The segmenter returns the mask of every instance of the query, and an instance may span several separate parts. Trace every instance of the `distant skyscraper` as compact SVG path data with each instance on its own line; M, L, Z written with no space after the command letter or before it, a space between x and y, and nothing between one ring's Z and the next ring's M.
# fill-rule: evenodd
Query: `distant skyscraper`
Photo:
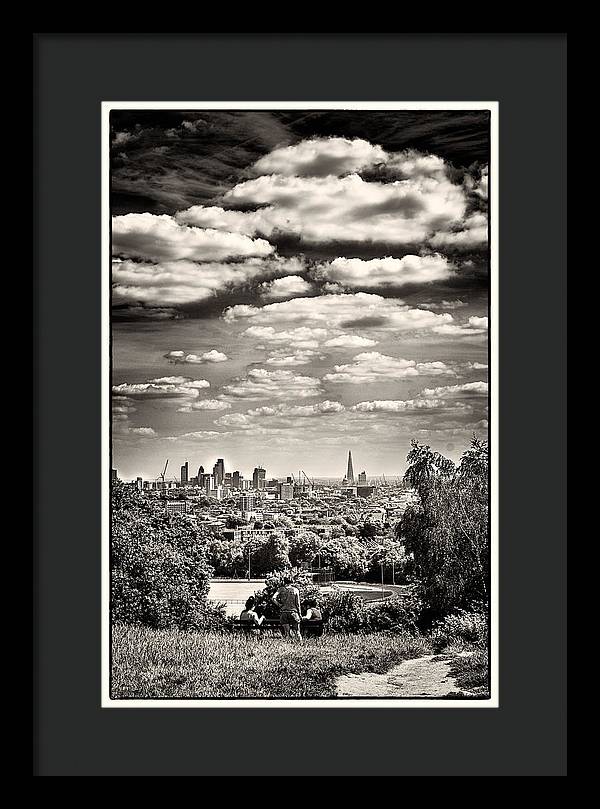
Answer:
M198 470L198 475L197 475L199 483L201 483L202 480L204 475L204 467L201 465Z
M359 473L358 480L358 485L366 485L367 483L367 478L366 473L367 472L363 471Z
M142 477L137 477L136 480L136 489L140 491L143 489L143 481Z
M220 457L215 464L213 468L213 475L215 479L215 485L217 486L222 484L225 476L224 460Z
M180 480L182 485L187 485L189 478L189 466L187 460L184 465L181 466L181 471Z
M258 490L264 488L266 474L266 470L262 467L258 467L253 470L253 488Z
M354 478L353 465L351 451L349 451L348 455L348 459L346 476L346 480L349 485L352 485L354 482Z
M118 480L118 476L117 469L114 469L114 467L111 471L111 480L113 481Z
M233 473L232 480L232 484L233 488L238 489L242 488L241 487L241 476L239 471L234 471Z

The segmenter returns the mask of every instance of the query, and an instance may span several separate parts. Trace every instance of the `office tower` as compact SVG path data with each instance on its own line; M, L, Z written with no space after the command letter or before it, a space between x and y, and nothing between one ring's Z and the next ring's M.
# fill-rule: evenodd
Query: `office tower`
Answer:
M347 484L351 486L354 482L354 478L353 465L351 451L349 451L348 455L348 459L346 477Z
M232 477L232 485L234 489L240 489L241 487L241 482L242 476L241 476L239 471L234 471Z
M278 494L280 500L289 500L293 499L294 493L294 487L293 483L289 483L279 483L278 488Z
M241 511L243 512L254 511L256 503L256 499L254 495L244 495L241 499Z
M198 482L201 486L203 480L205 471L203 466L201 465L198 470L197 479L198 477Z
M261 467L256 467L253 471L253 488L258 490L264 488L266 474L266 470Z
M187 485L189 477L189 466L187 460L184 465L181 466L181 472L180 477L181 485Z
M111 471L111 480L114 481L118 480L118 478L117 469L114 469L114 467Z
M366 485L367 483L367 478L366 473L367 472L363 471L359 473L358 480L358 485Z
M221 458L216 460L216 462L213 468L213 475L215 479L215 485L217 486L222 484L225 476L224 460Z
M140 492L143 488L143 481L142 477L137 477L135 482L136 488Z
M229 473L225 473L223 484L231 489L232 483L232 473L227 472Z

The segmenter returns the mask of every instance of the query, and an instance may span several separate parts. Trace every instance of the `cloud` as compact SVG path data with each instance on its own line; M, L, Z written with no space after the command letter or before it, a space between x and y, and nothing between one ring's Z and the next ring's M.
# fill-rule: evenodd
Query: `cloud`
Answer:
M226 322L234 322L240 320L249 320L258 325L268 326L301 322L309 326L321 326L325 324L332 328L361 328L365 329L406 331L427 329L454 322L452 317L449 313L438 314L420 309L412 309L398 299L386 298L376 294L359 292L354 294L324 295L313 298L298 298L283 302L269 304L260 308L249 305L237 305L226 310L223 316Z
M205 379L194 380L187 377L173 376L152 379L142 383L121 383L112 387L113 395L124 396L135 399L162 399L186 397L194 398L198 397L200 389L210 387L210 383Z
M353 411L363 413L372 413L376 412L395 413L410 411L448 409L448 407L455 409L464 409L464 406L457 406L456 404L448 405L444 400L440 399L415 398L408 400L382 400L366 401L360 402L350 408Z
M265 297L269 299L285 299L312 293L314 289L311 284L297 274L276 279L269 282L263 282L260 287L260 293Z
M216 438L221 438L227 435L227 433L209 430L190 432L175 436L166 436L164 440L171 441L175 441L188 440L197 441L212 440Z
M178 223L198 227L238 233L253 237L260 231L264 221L262 211L251 211L245 212L225 209L217 206L207 206L197 205L175 213L174 218Z
M478 381L457 385L438 387L431 389L424 389L419 395L426 398L441 398L449 396L488 396L488 382Z
M375 146L365 140L359 139L352 140L338 137L308 139L294 145L276 149L257 161L252 168L254 174L265 175L276 174L286 176L321 177L332 175L340 176L352 172L357 172L386 160L386 152L379 146Z
M256 417L285 416L298 417L309 417L335 414L344 412L346 409L342 403L334 401L326 400L310 405L291 405L282 403L274 406L265 406L247 411L247 416L251 418Z
M455 300L442 300L438 302L428 303L419 303L419 307L424 309L433 310L442 309L446 311L450 311L464 307L468 305L467 303L459 299Z
M432 234L441 229L460 228L467 211L467 195L463 186L452 183L448 177L421 177L384 183L364 181L357 173L342 177L296 177L271 174L240 183L226 193L225 198L229 205L243 205L266 206L260 211L262 220L256 230L269 237L274 232L293 234L308 242L364 242L396 244L408 244L427 241Z
M341 335L327 340L323 345L329 348L354 348L369 347L377 344L378 341L368 338L355 335Z
M297 375L288 370L269 370L258 368L254 368L249 370L245 378L241 378L223 387L223 395L229 398L237 399L256 400L276 398L305 398L318 395L321 391L321 381L313 377Z
M275 328L270 326L251 326L244 331L241 336L260 340L270 344L283 345L290 348L299 349L313 349L318 348L320 342L326 338L329 333L327 329L319 328L300 327L277 332Z
M121 216L114 216L112 222L112 237L113 253L155 261L165 261L179 259L186 259L196 261L220 261L233 258L270 255L275 249L264 239L252 239L245 235L213 229L203 229L179 224L173 217L166 215L154 215L150 213L131 213Z
M462 324L442 324L433 328L434 332L441 335L467 337L487 334L488 328L488 318L474 316L469 318L467 322Z
M147 427L137 427L133 428L129 428L129 432L132 434L148 437L156 435L154 429Z
M397 287L409 284L421 284L448 279L453 273L453 266L447 258L437 253L432 255L423 256L407 255L400 259L391 257L367 260L356 258L349 259L340 257L328 263L319 265L314 273L317 278L341 284L345 287L367 289L392 286Z
M468 216L458 227L446 230L442 229L435 233L430 240L430 244L435 247L443 247L468 248L486 245L488 236L488 225L487 216L481 212L475 212Z
M231 403L215 399L201 399L185 403L183 407L179 408L177 412L186 412L188 413L196 411L215 411L231 409Z
M220 263L216 262L198 263L187 260L167 261L154 264L129 260L114 261L112 273L113 287L113 304L145 304L151 306L173 307L206 301L227 290L240 288L259 280L288 274L302 266L299 259L274 257L267 259L251 258L237 263ZM166 313L163 319L168 319L172 314Z
M336 383L363 384L374 382L394 382L403 378L421 375L455 375L454 371L442 362L431 362L421 363L400 358L396 358L376 352L365 352L355 356L352 363L334 366L334 373L327 374L323 377L324 381Z
M187 354L183 351L178 350L169 352L163 356L174 364L195 364L218 363L223 362L228 360L227 355L214 349L199 355L191 353Z
M270 353L264 364L279 366L293 366L310 364L316 357L323 357L316 352L310 349L296 350L291 354L286 354L285 349L281 349Z
M468 362L466 367L470 370L483 370L488 369L488 364L486 363L474 362Z

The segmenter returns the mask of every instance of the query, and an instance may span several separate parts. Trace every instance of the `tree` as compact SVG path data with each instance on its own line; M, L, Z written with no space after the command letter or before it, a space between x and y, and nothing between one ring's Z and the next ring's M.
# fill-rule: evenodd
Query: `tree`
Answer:
M418 488L421 504L407 508L397 528L397 537L405 543L406 552L412 555L420 594L425 604L434 615L441 615L458 608L468 607L473 601L487 600L489 575L489 518L487 472L487 443L479 441L474 437L470 447L462 456L458 469L451 476L447 465L436 463L437 453L431 453L428 447L423 448L414 442L408 459L415 474L410 478ZM424 471L432 464L443 471L439 473Z
M411 443L411 449L407 456L408 467L404 476L404 482L420 492L422 488L426 487L433 478L447 478L453 475L455 468L453 462L437 452L431 450L430 446L422 444L413 439Z
M292 566L299 567L304 563L310 563L314 557L317 551L318 544L320 540L317 534L308 530L301 530L290 539L289 559Z
M157 628L190 628L199 625L201 616L207 609L207 599L212 569L207 562L206 553L207 535L197 530L190 518L184 515L172 515L153 507L138 493L121 483L115 483L112 488L111 595L112 618L116 621L145 625Z

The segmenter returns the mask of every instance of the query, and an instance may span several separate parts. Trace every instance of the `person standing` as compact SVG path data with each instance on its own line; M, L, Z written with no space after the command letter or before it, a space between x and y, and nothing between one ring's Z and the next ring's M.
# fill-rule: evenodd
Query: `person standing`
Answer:
M301 621L301 610L299 590L293 585L291 576L283 576L283 582L273 597L273 601L280 608L280 624L283 637L292 637L301 641L300 625Z

